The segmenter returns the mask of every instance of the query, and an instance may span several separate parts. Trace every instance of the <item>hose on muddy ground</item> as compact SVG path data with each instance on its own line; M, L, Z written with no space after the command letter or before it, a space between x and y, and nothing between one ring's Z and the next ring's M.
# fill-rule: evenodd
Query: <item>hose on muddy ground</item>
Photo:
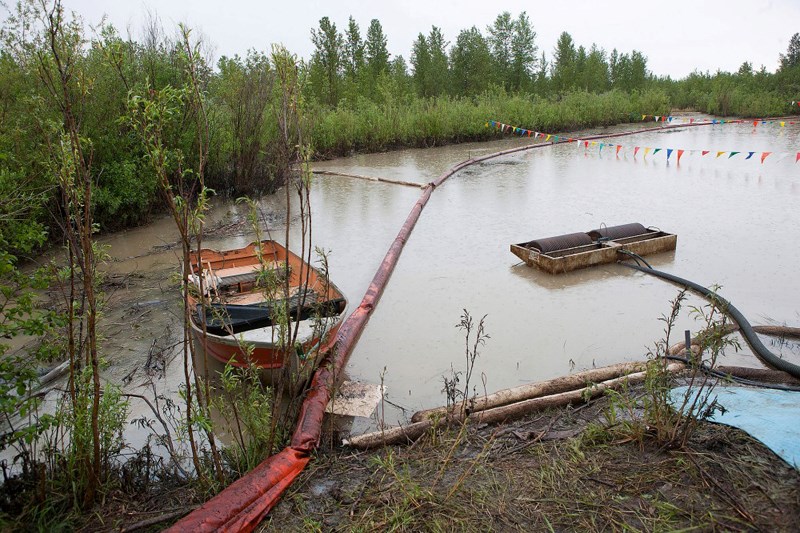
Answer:
M730 316L733 321L737 323L743 336L757 358L767 367L785 372L795 378L800 379L800 366L791 363L780 358L774 354L764 345L751 325L740 311L728 301L709 289L689 280L655 269L622 262L624 266L661 278L692 290L719 306L721 310Z

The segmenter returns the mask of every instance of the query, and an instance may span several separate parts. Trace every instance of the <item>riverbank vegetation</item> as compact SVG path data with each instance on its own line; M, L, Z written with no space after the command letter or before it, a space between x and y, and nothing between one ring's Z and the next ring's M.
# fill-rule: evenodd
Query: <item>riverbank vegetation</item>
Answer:
M273 393L249 377L227 374L230 398L237 387L249 403L270 405L270 417L262 410L226 411L226 405L213 406L207 372L193 371L188 332L187 286L183 289L183 381L180 405L166 397L153 397L153 419L141 419L164 450L158 457L149 446L122 461L129 400L115 384L102 383L103 249L95 242L95 235L147 222L155 211L167 210L175 219L185 266L192 247L201 245L204 214L210 194L268 194L291 182L284 190L308 202L308 160L351 153L489 139L501 134L485 125L490 118L552 133L640 120L641 114L667 114L676 107L724 115L786 115L800 90L800 36L796 35L775 74L745 64L736 73L696 74L679 81L651 74L644 54L577 45L563 32L552 54L540 50L529 16L502 13L482 31L475 27L461 31L451 44L436 26L417 36L409 60L390 56L380 21L370 21L365 37L352 17L343 33L325 16L311 33L315 54L303 62L282 47L212 60L207 44L183 26L175 37L153 16L138 39L123 36L109 24L91 28L55 0L24 0L11 9L0 30L0 338L0 412L6 423L1 446L16 450L15 465L6 471L2 509L13 516L9 527L31 524L42 529L63 526L117 489L133 493L160 478L195 483L201 500L276 450L292 423L287 415L279 428ZM68 379L55 414L40 413L37 367L64 361ZM232 451L218 449L211 413L214 407L242 424ZM20 264L48 244L63 245L65 259L32 273ZM304 232L310 232L307 206L299 215ZM290 181L294 167L306 163L302 179ZM36 340L19 349L20 339Z

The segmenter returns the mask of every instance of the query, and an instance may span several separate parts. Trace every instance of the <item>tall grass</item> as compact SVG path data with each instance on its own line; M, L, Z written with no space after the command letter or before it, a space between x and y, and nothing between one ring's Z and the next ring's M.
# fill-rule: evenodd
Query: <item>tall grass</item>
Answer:
M629 94L618 91L611 91L600 95L583 92L571 92L557 99L547 99L536 96L511 95L497 89L475 98L445 96L431 99L409 97L380 104L361 98L354 104L333 109L316 108L310 115L314 149L317 157L334 157L354 152L372 152L404 147L427 147L469 141L489 140L501 136L500 132L485 126L490 119L543 132L556 133L597 126L605 126L638 120L639 114L668 114L670 110L669 100L665 92L658 90Z

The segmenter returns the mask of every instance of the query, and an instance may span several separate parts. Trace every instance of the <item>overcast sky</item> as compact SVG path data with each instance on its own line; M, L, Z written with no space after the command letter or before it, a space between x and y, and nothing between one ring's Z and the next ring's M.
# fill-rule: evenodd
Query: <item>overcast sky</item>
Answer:
M157 14L166 28L171 30L181 21L202 32L213 45L215 57L245 53L250 48L268 51L271 43L282 43L292 52L304 58L309 58L313 48L310 39L310 30L318 27L320 17L328 16L343 33L352 14L364 36L371 19L376 18L381 22L391 55L402 55L409 62L411 44L420 32L427 34L432 25L440 27L447 41L454 42L460 30L476 26L486 35L486 29L502 11L509 11L514 17L526 10L536 33L536 44L551 60L558 35L563 31L570 33L577 45L589 46L594 43L610 52L615 47L621 52L640 51L647 57L649 69L656 74L681 78L694 71L736 71L744 61L751 61L755 70L763 66L773 72L793 33L800 32L800 0L609 0L601 3L595 0L496 1L448 0L230 0L64 0L65 7L79 12L87 23L96 24L105 13L123 36L138 36L148 10Z

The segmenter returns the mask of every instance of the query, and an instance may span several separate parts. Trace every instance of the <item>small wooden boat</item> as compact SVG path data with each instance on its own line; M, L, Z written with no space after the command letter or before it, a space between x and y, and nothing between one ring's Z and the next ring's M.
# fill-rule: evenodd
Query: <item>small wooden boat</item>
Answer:
M618 226L604 227L584 233L575 233L553 237L538 239L509 246L511 251L529 266L538 268L552 274L562 273L599 264L613 263L631 254L643 256L676 249L677 236L657 229L647 228L637 222Z
M193 310L191 322L192 340L196 350L221 362L241 367L251 364L277 374L287 366L292 372L313 369L315 353L325 340L335 335L344 317L347 302L341 291L318 270L275 241L265 240L239 249L223 251L204 249L190 256L191 271L188 282L194 289L190 298ZM293 346L287 349L286 343L296 333ZM200 294L201 276L204 295Z

